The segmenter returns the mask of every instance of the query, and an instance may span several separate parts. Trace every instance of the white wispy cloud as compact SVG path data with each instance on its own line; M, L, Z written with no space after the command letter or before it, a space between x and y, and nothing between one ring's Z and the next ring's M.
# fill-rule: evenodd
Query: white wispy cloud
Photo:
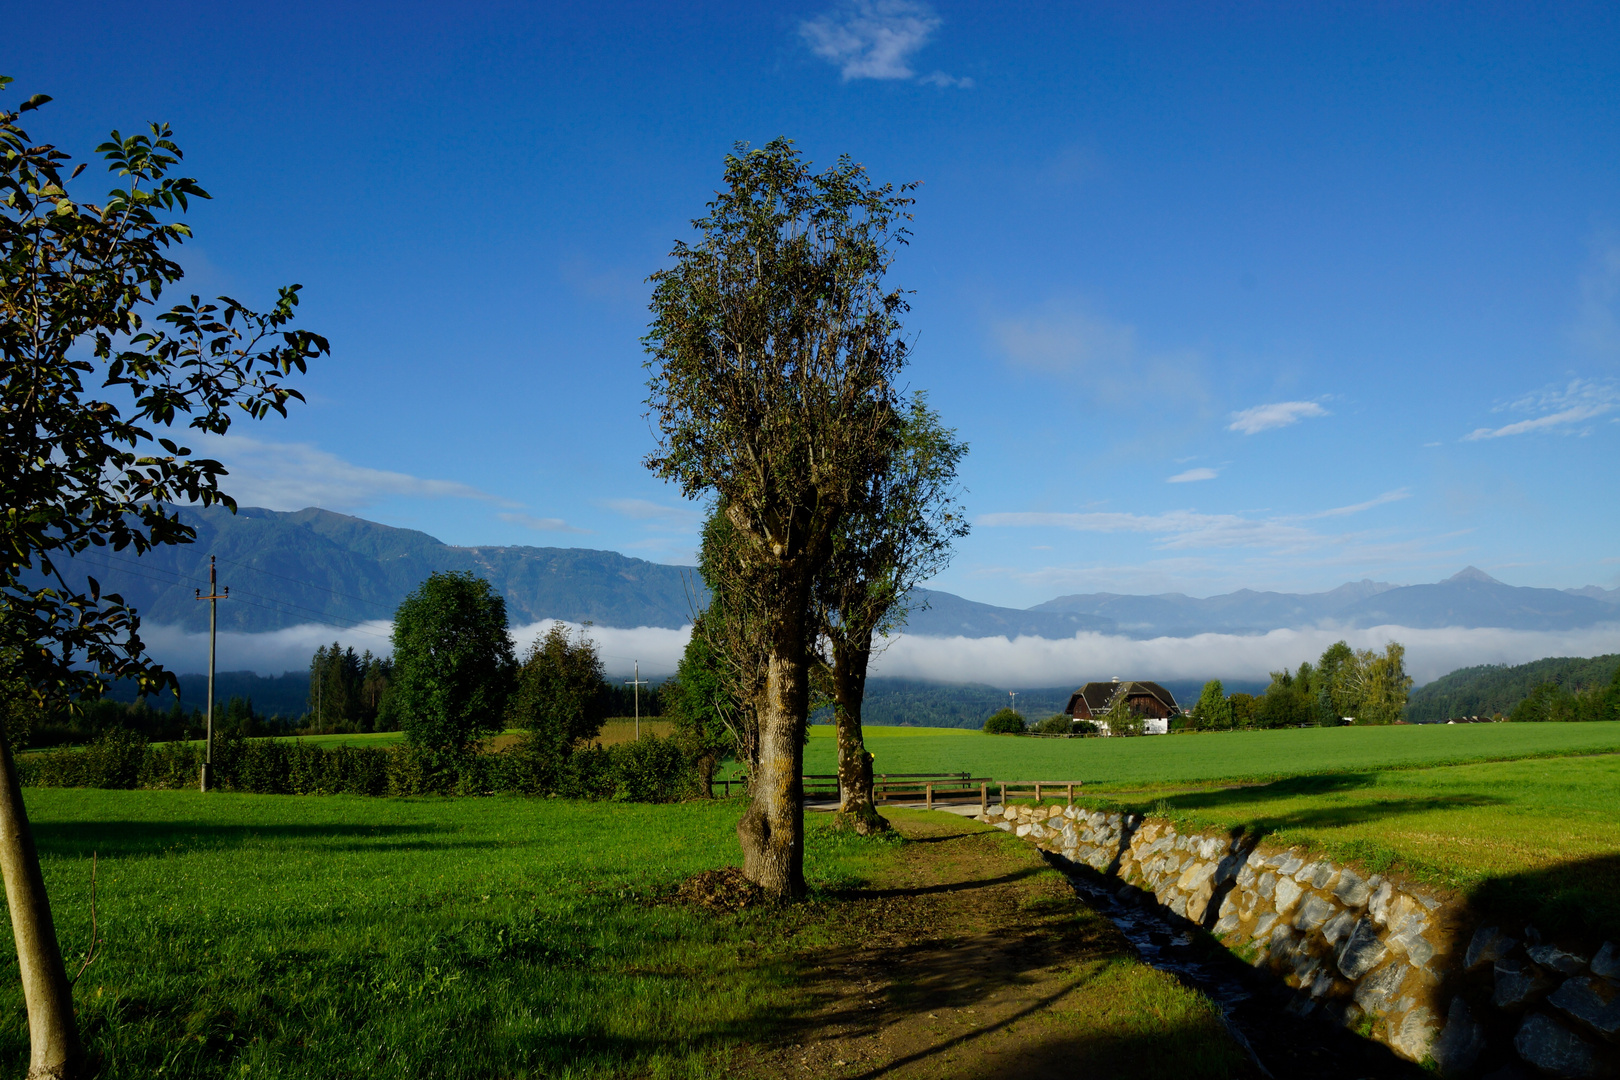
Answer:
M930 5L914 0L851 0L828 12L799 24L800 35L816 56L838 67L845 82L858 79L898 80L915 78L911 58L928 43L943 21ZM972 79L958 78L937 70L917 81L942 87L972 88Z
M537 531L579 534L587 534L590 530L573 526L559 518L542 518L522 513L504 512L496 515L502 520Z
M1589 267L1581 277L1578 314L1571 330L1572 342L1580 351L1609 360L1620 358L1620 244L1610 243L1595 244Z
M1197 467L1167 478L1167 483L1183 483L1210 480L1217 478L1219 474L1216 469L1205 467Z
M626 517L646 523L649 528L687 532L694 531L700 527L704 518L704 512L691 505L668 505L637 498L604 499L600 504Z
M1008 362L1017 367L1073 379L1110 404L1153 398L1160 403L1169 400L1198 404L1207 399L1200 356L1189 350L1156 351L1140 346L1135 327L1091 313L1081 301L1052 300L1032 309L994 319L989 326L993 340Z
M221 486L241 504L291 512L312 506L340 512L355 512L391 496L471 499L516 507L516 503L465 484L356 465L308 443L273 443L236 435L224 435L193 443L198 454L218 458L229 471Z
M1002 512L979 515L976 523L983 527L1057 528L1092 533L1140 533L1158 536L1154 546L1162 550L1250 547L1299 552L1347 542L1350 536L1322 534L1300 524L1312 520L1347 516L1409 497L1408 489L1398 489L1357 504L1304 514L1263 517L1181 510L1152 514L1104 511L1084 512Z
M1310 520L1334 517L1347 516L1390 503L1404 500L1411 497L1409 488L1400 488L1379 495L1363 502L1298 516L1295 520Z
M1481 426L1463 437L1461 441L1477 441L1539 432L1565 434L1584 433L1584 423L1620 409L1620 384L1612 380L1597 381L1577 378L1568 383L1548 387L1496 408L1496 412L1527 412L1540 414L1495 428Z
M1319 403L1310 401L1291 401L1263 404L1232 413L1228 430L1240 432L1247 435L1253 435L1265 431L1293 425L1303 419L1331 415Z

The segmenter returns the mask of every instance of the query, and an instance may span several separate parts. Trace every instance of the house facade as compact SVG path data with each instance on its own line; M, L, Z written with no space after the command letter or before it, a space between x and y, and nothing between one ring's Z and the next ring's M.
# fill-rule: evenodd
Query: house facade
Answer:
M1097 724L1104 733L1108 732L1105 716L1119 695L1124 695L1128 709L1143 718L1143 734L1168 734L1170 718L1181 712L1171 693L1157 683L1146 681L1122 681L1116 678L1111 681L1087 683L1072 694L1065 711L1076 720L1086 720Z

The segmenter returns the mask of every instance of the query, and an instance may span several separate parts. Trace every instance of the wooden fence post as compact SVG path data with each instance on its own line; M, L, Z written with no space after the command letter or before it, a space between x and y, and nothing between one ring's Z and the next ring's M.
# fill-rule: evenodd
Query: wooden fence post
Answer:
M981 802L981 816L988 816L988 784L981 782L980 786Z
M1041 782L1034 782L1034 800L1037 807L1040 805L1041 799Z
M925 785L926 801L926 809L933 810L933 784L929 783Z
M1074 786L1071 782L1067 787L1067 802L1069 806L1073 806L1074 802Z

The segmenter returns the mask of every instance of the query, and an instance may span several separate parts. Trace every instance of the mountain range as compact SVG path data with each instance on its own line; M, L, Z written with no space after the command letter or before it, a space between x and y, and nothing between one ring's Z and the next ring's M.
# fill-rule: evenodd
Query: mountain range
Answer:
M105 591L120 591L148 623L204 631L209 615L194 590L208 586L208 556L217 556L220 584L231 588L231 600L218 605L220 629L250 632L278 630L309 623L343 626L390 618L405 594L434 571L470 571L485 577L504 597L514 626L552 618L607 626L680 628L708 601L696 569L653 563L609 551L521 546L452 546L423 533L312 508L290 513L250 507L235 513L215 508L184 508L181 515L198 531L194 544L158 549L142 557L96 549L75 560L74 572L96 576ZM1247 634L1282 628L1322 626L1356 628L1390 624L1419 628L1488 627L1528 630L1566 630L1620 621L1620 588L1545 589L1509 586L1472 567L1439 583L1405 586L1362 580L1322 593L1296 594L1246 590L1201 599L1177 593L1143 596L1106 593L1067 595L1024 609L997 607L936 590L917 589L906 632L926 636L1069 638L1082 631L1146 638L1212 633Z

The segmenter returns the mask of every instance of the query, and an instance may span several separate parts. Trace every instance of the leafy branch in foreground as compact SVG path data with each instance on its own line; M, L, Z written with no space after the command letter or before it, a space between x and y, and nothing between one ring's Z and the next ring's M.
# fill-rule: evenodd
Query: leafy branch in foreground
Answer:
M164 289L184 275L169 253L192 234L178 215L207 194L193 178L169 175L182 156L165 124L126 137L115 131L97 150L119 183L101 203L76 200L67 187L86 167L66 171L69 155L50 144L36 144L18 121L51 99L39 94L0 114L0 597L0 680L22 688L40 706L99 696L110 678L134 678L146 693L174 680L145 655L137 614L116 594L103 594L98 580L72 578L71 557L92 547L141 552L195 538L171 503L236 504L218 487L225 468L163 434L181 421L205 435L225 434L238 414L258 419L302 397L283 381L330 347L320 335L291 327L300 287L285 286L267 313L227 298L206 302L196 295L161 312L156 306ZM28 1012L32 1076L74 1077L85 1069L70 990L8 740L0 740L0 857Z

